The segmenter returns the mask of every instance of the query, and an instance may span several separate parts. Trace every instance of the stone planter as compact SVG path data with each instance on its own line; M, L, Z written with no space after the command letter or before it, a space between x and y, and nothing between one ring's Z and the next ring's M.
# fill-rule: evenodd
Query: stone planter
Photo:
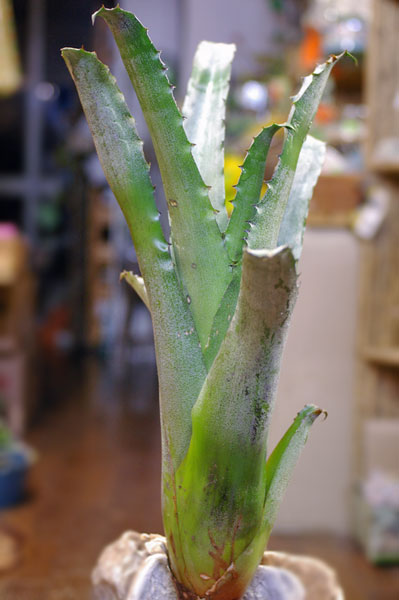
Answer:
M129 531L104 549L92 574L93 590L93 600L178 600L176 589L168 565L165 538L159 535L143 534ZM343 600L344 596L333 570L317 559L276 552L265 552L262 562L242 600Z

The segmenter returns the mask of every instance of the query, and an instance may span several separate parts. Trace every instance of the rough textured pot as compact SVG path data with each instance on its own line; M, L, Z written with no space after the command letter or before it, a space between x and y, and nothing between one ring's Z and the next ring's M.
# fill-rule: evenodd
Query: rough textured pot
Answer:
M168 565L165 538L159 535L143 534L129 531L104 549L92 574L93 600L179 600L175 582ZM343 600L344 596L333 570L322 562L314 558L297 556L276 552L265 552L261 564L242 600Z

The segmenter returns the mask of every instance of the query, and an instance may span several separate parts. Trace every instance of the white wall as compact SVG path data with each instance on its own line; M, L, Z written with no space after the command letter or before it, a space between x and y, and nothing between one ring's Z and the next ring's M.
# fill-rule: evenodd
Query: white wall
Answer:
M329 415L326 421L317 420L312 429L306 446L287 491L276 525L276 531L328 530L337 533L349 533L349 508L351 476L353 384L356 301L357 245L352 233L342 230L309 230L306 234L303 255L301 261L301 286L285 350L276 408L274 413L270 441L270 450L291 423L295 415L305 404L314 403L327 410Z
M162 50L164 57L172 57L179 54L180 85L176 95L180 98L184 96L196 47L201 40L235 43L238 47L233 66L234 74L257 71L256 55L275 52L273 37L277 29L277 18L270 9L266 0L200 0L121 0L122 7L135 13L145 26L149 28L149 34L156 47Z
M179 22L178 13L180 4L179 0L120 0L120 6L124 9L132 12L138 17L145 27L149 28L150 37L157 49L169 55L177 54L179 43Z
M181 65L181 83L185 88L191 69L191 65L195 50L199 42L204 39L215 42L235 43L238 47L233 65L233 73L253 72L257 69L256 56L260 54L271 53L276 49L272 38L277 28L276 18L269 8L267 0L182 0L181 5L184 5L184 18L185 28L183 40L183 59Z

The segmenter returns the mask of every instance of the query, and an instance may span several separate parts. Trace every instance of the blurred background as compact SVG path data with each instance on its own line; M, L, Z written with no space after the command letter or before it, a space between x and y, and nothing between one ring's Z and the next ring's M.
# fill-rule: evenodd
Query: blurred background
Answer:
M118 276L123 269L137 270L135 252L116 203L107 186L72 82L58 50L64 45L94 49L116 75L143 138L165 230L167 225L161 181L143 117L108 31L100 19L92 28L90 16L100 5L98 0L0 0L0 597L5 600L70 600L89 597L89 573L101 549L125 530L162 531L160 504L160 440L156 371L150 316L144 305ZM169 0L122 0L121 7L137 13L168 66L178 103L182 103L196 45L203 39L237 44L228 104L225 155L226 195L231 201L246 150L261 126L287 120L290 98L299 88L301 79L326 55L348 49L358 60L358 67L349 58L336 65L313 126L313 135L328 142L326 162L312 201L301 266L301 289L286 348L270 445L275 443L304 404L314 402L329 411L327 422L316 424L287 493L269 548L315 555L328 561L338 572L349 600L392 600L399 597L399 441L399 3L395 0ZM274 163L283 142L277 138L273 149Z

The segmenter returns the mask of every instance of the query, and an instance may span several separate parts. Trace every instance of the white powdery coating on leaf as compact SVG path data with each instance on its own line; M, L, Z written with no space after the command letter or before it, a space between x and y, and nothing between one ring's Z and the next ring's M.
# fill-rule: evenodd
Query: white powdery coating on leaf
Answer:
M199 45L195 55L192 75L189 81L187 93L183 106L182 113L186 117L183 126L189 141L194 144L192 154L202 178L209 188L209 198L214 209L219 211L216 220L223 231L227 224L227 214L224 203L225 197L224 168L224 151L223 146L225 134L225 107L229 84L231 65L235 51L235 45L203 41ZM205 75L206 85L201 79Z
M283 219L281 225L278 240L279 245L286 245L291 248L295 259L298 260L301 254L303 238L310 200L325 159L325 144L311 136L307 136L300 153L296 171Z
M313 78L313 74L304 77L301 87L297 94L291 98L294 104L295 103L301 98L312 82Z

